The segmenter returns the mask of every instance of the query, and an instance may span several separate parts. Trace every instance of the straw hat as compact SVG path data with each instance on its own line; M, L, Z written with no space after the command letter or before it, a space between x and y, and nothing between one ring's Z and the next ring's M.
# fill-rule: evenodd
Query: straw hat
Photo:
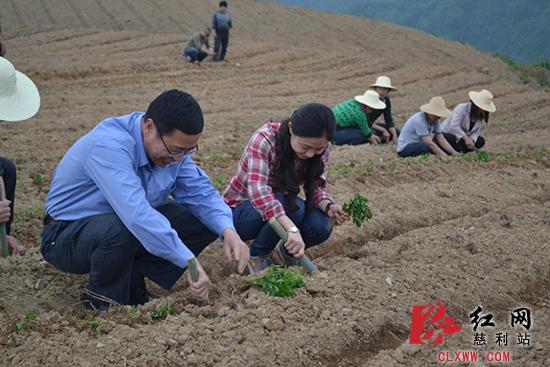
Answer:
M431 99L429 103L424 105L420 106L420 111L437 116L442 118L446 118L450 117L452 113L446 106L445 100L441 96L436 96Z
M0 57L0 120L7 121L19 121L28 119L36 114L40 105L40 97L36 86L26 75L16 70L12 64L6 59Z
M379 95L376 91L371 90L367 90L363 95L359 95L354 97L355 100L360 103L368 106L374 109L384 109L386 108L386 104L380 100Z
M495 103L494 105L493 100L493 94L489 91L484 89L479 92L475 91L470 91L469 96L472 102L478 107L483 110L491 113L496 111Z
M375 83L370 85L370 87L377 87L386 88L394 90L398 90L391 85L391 80L389 77L385 76L378 76Z

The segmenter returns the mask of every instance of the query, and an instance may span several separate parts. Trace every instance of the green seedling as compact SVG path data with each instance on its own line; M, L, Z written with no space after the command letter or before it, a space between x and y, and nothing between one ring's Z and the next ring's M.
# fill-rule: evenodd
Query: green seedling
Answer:
M372 211L369 206L368 199L363 196L359 193L357 193L352 200L344 204L342 208L344 212L348 213L352 218L353 224L360 228L366 220L372 219L373 215Z
M469 154L465 155L465 159L475 162L487 162L491 161L491 157L489 153L487 151L483 150L478 150Z
M21 321L16 322L15 326L17 331L23 331L21 330L29 331L32 329L32 325L36 319L36 315L32 312L28 312Z
M88 321L88 325L93 332L94 330L94 332L99 330L101 324L100 320L96 319L93 319Z
M44 175L41 173L37 173L33 175L31 175L31 177L33 184L40 186L41 186L44 184L45 180Z
M295 296L295 289L300 288L304 286L304 279L303 275L300 271L292 270L274 265L272 265L263 276L249 280L248 283L260 287L265 293L275 297L280 297L291 298Z
M128 309L128 317L132 320L136 321L137 320L141 317L141 314L139 310L136 306L133 306Z
M150 313L151 318L154 319L158 319L165 318L169 315L173 315L174 311L173 305L169 302L167 302L155 310Z

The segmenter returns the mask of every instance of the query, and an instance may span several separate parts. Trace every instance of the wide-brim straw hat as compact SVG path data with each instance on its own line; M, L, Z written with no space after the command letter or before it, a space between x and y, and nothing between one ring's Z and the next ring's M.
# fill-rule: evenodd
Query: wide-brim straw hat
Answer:
M18 121L25 120L33 116L37 113L40 106L40 96L37 88L30 78L15 69L13 65L6 59L0 57L0 120L7 121Z
M473 103L478 107L483 110L491 113L496 111L496 107L493 101L493 95L489 90L484 89L479 92L475 91L470 91L468 95Z
M362 95L355 96L354 99L358 102L362 104L366 105L374 109L378 109L378 110L386 108L386 104L380 100L379 94L375 91L371 90L368 90Z
M420 111L433 115L443 118L447 118L451 116L452 112L448 109L447 109L445 101L441 96L436 96L431 99L429 103L424 105L420 106Z
M397 88L393 87L391 84L391 80L389 77L385 76L378 76L375 83L370 85L370 87L378 87L385 88L393 90L397 90Z

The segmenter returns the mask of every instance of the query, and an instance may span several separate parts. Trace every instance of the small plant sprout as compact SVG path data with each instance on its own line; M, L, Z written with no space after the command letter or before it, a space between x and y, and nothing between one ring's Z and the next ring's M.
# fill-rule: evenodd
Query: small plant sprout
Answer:
M32 325L36 319L36 315L32 312L28 312L21 321L16 322L15 326L17 331L23 331L21 330L29 331L32 329Z
M165 318L169 315L173 314L174 310L173 306L170 302L166 302L166 303L150 313L151 318L154 319L158 319Z
M487 151L483 150L478 150L476 151L471 153L464 156L466 160L474 162L481 162L483 163L491 161L491 157L489 153Z
M94 319L88 321L88 326L89 326L91 330L95 332L99 330L101 324L100 320L94 318Z
M43 174L39 172L30 176L33 183L34 184L40 186L41 186L45 183L45 179Z
M280 297L291 298L295 296L295 289L300 288L304 286L304 278L302 273L298 271L273 265L267 271L263 276L252 279L248 281L250 284L258 286L266 293L274 297Z
M363 196L357 192L353 199L348 202L344 204L342 208L344 212L348 213L352 218L353 224L360 228L366 220L372 219L373 214L369 206L368 199Z

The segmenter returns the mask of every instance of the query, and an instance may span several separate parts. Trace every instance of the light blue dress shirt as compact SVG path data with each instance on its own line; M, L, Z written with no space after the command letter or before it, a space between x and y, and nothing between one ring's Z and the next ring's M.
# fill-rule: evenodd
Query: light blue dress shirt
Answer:
M401 152L409 144L422 142L423 137L433 134L441 134L442 132L441 126L439 121L433 124L427 121L426 117L424 112L420 111L412 115L405 123L398 139L397 152Z
M71 221L91 216L114 212L148 252L169 261L182 268L187 267L187 260L194 256L181 240L166 218L154 208L166 203L170 194L179 203L187 206L192 213L213 232L222 237L224 229L234 229L231 210L225 203L204 172L192 160L190 156L185 156L183 160L174 162L165 167L154 166L149 160L144 149L141 128L141 119L144 112L135 112L129 115L109 118L101 122L91 131L78 140L67 152L55 170L45 209L47 213L55 219Z

